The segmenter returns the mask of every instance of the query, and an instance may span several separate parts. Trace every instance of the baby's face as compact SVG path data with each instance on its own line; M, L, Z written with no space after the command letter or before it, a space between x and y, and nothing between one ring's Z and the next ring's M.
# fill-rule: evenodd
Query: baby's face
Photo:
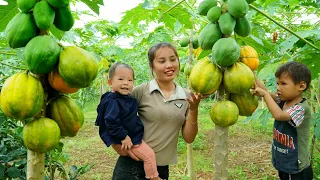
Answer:
M115 92L117 92L123 95L127 95L132 91L134 83L133 73L131 69L124 67L117 67L115 70L113 77L108 81L112 91Z

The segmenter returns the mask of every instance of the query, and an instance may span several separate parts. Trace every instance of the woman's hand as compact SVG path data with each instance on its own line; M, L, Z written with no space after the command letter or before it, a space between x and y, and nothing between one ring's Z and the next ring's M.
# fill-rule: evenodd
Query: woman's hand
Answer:
M124 150L130 150L133 144L132 143L131 138L127 135L124 140L121 141L122 143L121 149Z
M121 156L129 156L134 160L139 161L139 158L133 154L131 150L122 150L121 147L123 145L117 144L112 144L112 148ZM135 145L132 147L136 147L140 145Z
M200 93L196 93L190 92L190 96L192 97L187 97L187 99L186 99L189 103L189 110L191 111L198 110L198 107L201 100L203 98L201 94Z

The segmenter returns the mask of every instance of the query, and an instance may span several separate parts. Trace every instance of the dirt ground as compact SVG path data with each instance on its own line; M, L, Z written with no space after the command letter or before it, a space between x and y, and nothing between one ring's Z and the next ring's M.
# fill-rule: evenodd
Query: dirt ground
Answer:
M248 133L244 133L241 131L235 131L229 138L229 152L228 157L229 171L233 171L229 174L229 179L276 179L276 172L272 166L270 159L271 155L270 150L271 139L252 136L249 136ZM67 138L63 140L66 152L69 154L70 159L66 165L69 166L73 165L82 166L86 164L95 164L93 168L78 179L94 179L109 180L111 177L115 163L117 159L118 155L113 152L110 148L106 148L100 139L98 133L98 127L92 125L94 120L90 120L85 122L84 126L82 127L77 136L69 139ZM210 172L196 171L196 178L200 180L213 180L213 171ZM205 150L198 150L206 157L212 157L213 153L213 148L205 148ZM170 179L180 179L172 175L178 172L186 174L186 170L177 170L173 167L171 172L172 176ZM213 140L207 140L206 145L208 147L213 147ZM214 132L213 130L206 133L205 137L213 137Z

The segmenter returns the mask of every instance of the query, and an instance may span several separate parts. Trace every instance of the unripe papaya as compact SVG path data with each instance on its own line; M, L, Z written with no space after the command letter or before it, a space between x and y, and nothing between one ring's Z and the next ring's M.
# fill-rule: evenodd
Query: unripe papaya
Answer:
M10 21L6 27L5 31L5 35L10 47L15 48L24 47L32 38L36 36L36 32L37 28L31 13L25 13L21 12L17 14L10 20Z
M69 46L71 47L67 47L60 53L58 67L59 73L67 85L67 86L75 88L84 88L90 86L92 82L96 77L98 73L98 65L96 57L91 53L79 47L73 46Z
M230 66L236 62L239 59L240 55L240 47L234 39L230 37L231 38L222 38L217 41L214 45L212 49L212 56L214 61L220 66L225 67Z
M211 105L210 114L211 119L215 124L223 127L227 127L232 125L236 123L238 119L239 115L239 110L237 106L234 102L226 100L222 101L218 101Z
M237 35L244 37L248 36L251 32L251 28L252 30L250 23L245 15L244 17L240 18L239 17L236 21L235 30L234 30Z
M205 50L213 49L212 48L215 42L221 38L222 34L220 30L219 25L214 23L208 23L201 31L199 34L199 43L201 48Z
M52 24L53 24L55 16L55 12L53 8L51 7L47 1L40 1L39 3L38 1L34 7L33 12L34 19L36 24L38 28L42 30L46 30L49 29Z
M219 27L221 31L224 35L231 35L234 29L236 24L236 21L229 13L225 13L221 15L218 21L219 23Z
M61 48L55 40L50 36L38 36L29 41L29 42L26 46L23 52L23 60L27 62L29 70L33 73L38 74L46 74L53 70L56 66L58 61L60 52L61 52Z
M198 37L196 34L195 36L193 36L192 42L193 46L193 49L197 49L199 46L199 42Z
M198 14L200 15L202 15L206 16L208 11L209 11L209 9L215 6L217 6L217 4L216 0L204 0L199 4L198 9Z
M187 63L184 67L184 73L187 78L189 78L192 68L193 70L193 65L189 63Z
M63 8L68 6L69 4L69 0L47 0L50 5L56 8Z
M29 12L34 6L36 4L36 0L17 0L17 5L19 9L23 12Z
M63 31L69 31L72 27L74 24L74 19L73 17L69 6L61 8L57 8L55 11L55 15L54 24L56 27L57 28Z
M210 9L209 10L207 13L207 18L210 22L214 23L218 21L220 16L221 16L221 8L218 6L214 6L216 7L213 7Z
M249 10L249 6L246 0L228 0L228 12L235 18L241 18L245 16L248 12Z
M186 36L182 38L179 43L181 47L187 47L189 44L189 37Z

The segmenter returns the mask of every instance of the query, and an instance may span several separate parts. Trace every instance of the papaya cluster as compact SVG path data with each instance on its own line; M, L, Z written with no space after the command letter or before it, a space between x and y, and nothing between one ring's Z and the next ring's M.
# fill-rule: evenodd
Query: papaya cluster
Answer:
M257 97L251 94L250 91L254 84L254 70L259 66L258 53L250 46L244 46L240 47L232 36L234 34L245 37L249 35L251 31L251 25L246 17L249 7L247 0L234 0L222 1L218 3L214 0L203 0L198 7L198 13L206 17L210 22L203 28L199 34L199 44L202 49L208 50L212 50L211 57L198 62L191 70L189 81L190 88L194 91L206 95L214 93L222 84L225 90L226 94L230 94L229 98L214 103L211 108L210 115L213 122L217 125L227 127L236 123L239 115L245 116L249 116L254 112L258 105L258 101Z
M190 42L190 38L187 36L185 36L180 40L179 45L182 47L186 47L188 46ZM193 49L197 49L199 46L198 36L196 34L194 37L193 35L192 41L191 41Z
M84 116L82 110L72 98L67 95L76 92L81 88L89 87L98 74L98 62L94 54L76 46L62 47L53 36L48 35L48 29L53 25L62 30L67 31L72 27L74 22L69 5L69 0L46 0L37 2L32 0L18 0L17 3L20 11L8 24L5 31L5 35L11 48L24 47L22 55L22 59L27 65L29 69L17 73L6 79L1 90L0 103L3 112L9 117L20 121L24 123L23 136L25 146L32 151L40 153L48 152L57 146L61 137L67 136L71 137L75 136L84 122Z
M20 12L14 16L7 26L5 31L6 37L9 43L10 47L15 48L23 47L34 37L40 33L40 30L48 30L51 26L55 26L58 29L64 31L69 31L74 24L74 19L71 12L69 4L69 0L44 0L40 1L32 0L17 0L17 5L20 10Z

